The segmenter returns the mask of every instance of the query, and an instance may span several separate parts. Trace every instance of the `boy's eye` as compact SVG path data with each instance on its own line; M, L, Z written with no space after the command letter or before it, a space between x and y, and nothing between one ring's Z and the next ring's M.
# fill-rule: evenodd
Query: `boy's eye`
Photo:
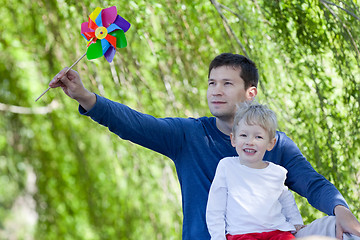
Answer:
M242 137L246 137L246 134L241 134L238 136Z
M255 138L259 139L263 139L263 137L262 136L258 136Z
M214 85L214 82L210 81L208 83L209 87L210 85Z

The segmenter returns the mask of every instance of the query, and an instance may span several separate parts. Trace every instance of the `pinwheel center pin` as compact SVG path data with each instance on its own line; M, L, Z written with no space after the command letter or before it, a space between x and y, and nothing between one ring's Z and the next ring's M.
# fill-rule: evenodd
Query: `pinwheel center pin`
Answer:
M107 36L108 32L106 28L104 27L99 27L95 30L95 34L96 38L101 39L103 39Z

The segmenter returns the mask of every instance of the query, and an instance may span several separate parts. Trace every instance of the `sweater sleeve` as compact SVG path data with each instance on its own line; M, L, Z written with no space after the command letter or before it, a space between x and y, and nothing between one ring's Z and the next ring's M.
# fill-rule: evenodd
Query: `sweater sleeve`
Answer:
M109 100L96 94L97 100L93 108L86 112L80 105L79 108L79 112L83 115L89 116L98 123L106 127L112 132L116 134L122 139L127 140L165 155L171 158L173 158L181 148L181 144L184 138L184 132L182 127L179 127L185 119L175 118L156 118L150 115L138 112L125 105Z
M303 225L303 221L300 213L296 204L294 197L291 192L287 189L284 189L284 190L280 197L279 198L279 202L281 203L282 207L282 212L284 215L287 221L291 223L293 225Z
M225 229L225 225L227 194L227 190L224 169L220 160L220 162L216 171L214 179L210 188L207 206L206 213L206 220L208 229L211 236L211 240L226 240Z
M286 168L288 172L286 181L285 183L288 187L302 196L307 198L308 202L314 207L323 212L329 215L334 215L334 208L338 205L348 206L345 200L341 194L332 183L331 183L323 176L314 170L314 169L302 154L299 149L293 141L283 133L278 133L278 152L276 157L280 160L279 164Z

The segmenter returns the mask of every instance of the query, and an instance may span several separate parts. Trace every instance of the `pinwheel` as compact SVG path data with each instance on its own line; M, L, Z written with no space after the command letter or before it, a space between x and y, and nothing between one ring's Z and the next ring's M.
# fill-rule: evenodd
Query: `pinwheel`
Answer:
M82 23L81 28L81 33L88 42L87 57L89 59L94 59L99 57L104 56L109 63L113 60L117 48L123 48L127 46L127 43L124 32L126 32L130 27L130 23L128 22L119 15L117 15L117 10L115 6L107 8L103 9L98 7L91 13L89 17L89 21Z
M110 64L115 56L116 48L123 48L127 46L127 41L125 36L125 32L130 28L131 24L119 15L117 13L116 5L108 8L103 9L98 6L89 16L89 21L82 23L81 28L81 33L84 38L88 41L87 47L87 51L77 60L68 68L65 74L73 67L86 55L89 60L97 58L104 56ZM35 101L39 100L50 88L49 86Z

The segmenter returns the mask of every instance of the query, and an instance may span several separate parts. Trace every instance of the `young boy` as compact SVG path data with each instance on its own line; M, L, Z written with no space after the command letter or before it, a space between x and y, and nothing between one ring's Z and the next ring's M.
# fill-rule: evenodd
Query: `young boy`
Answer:
M279 239L284 240L296 238L291 234L304 226L293 196L284 184L286 178L287 170L281 166L263 160L266 150L270 151L276 143L275 135L277 126L276 114L264 105L245 103L239 106L235 116L231 137L231 143L238 153L238 157L226 157L219 162L213 182L210 189L206 214L207 225L212 240L226 239L230 240L251 239Z

